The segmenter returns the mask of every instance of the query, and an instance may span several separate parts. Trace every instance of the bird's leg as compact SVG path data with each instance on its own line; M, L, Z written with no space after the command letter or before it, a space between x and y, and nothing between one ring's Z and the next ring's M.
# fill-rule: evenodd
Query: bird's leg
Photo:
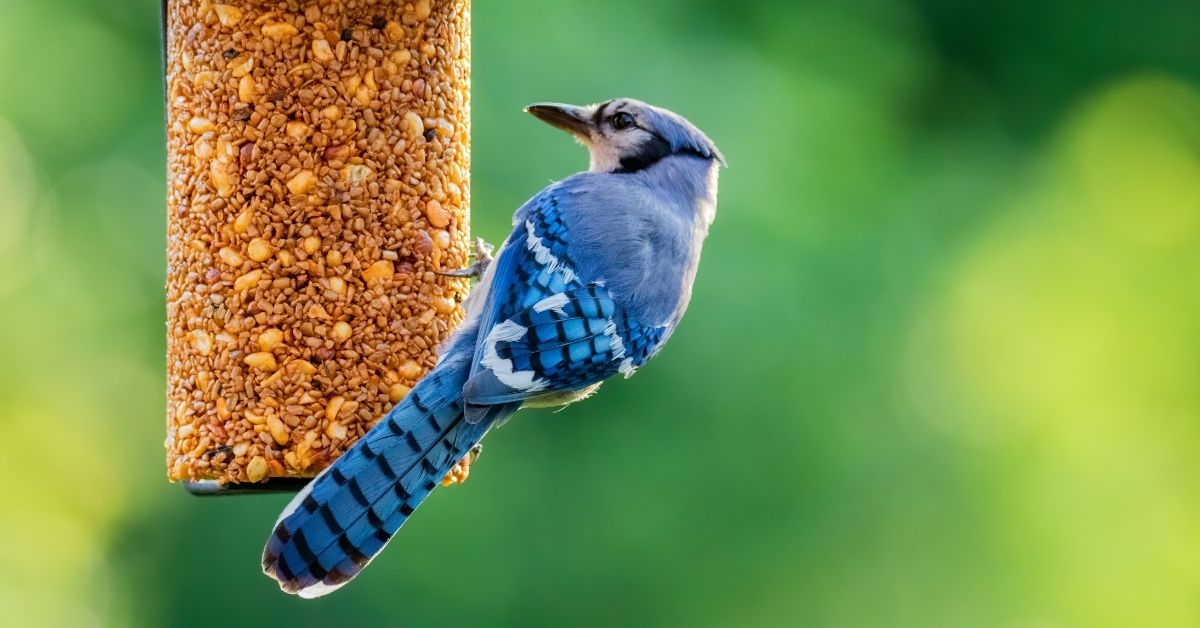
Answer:
M492 253L495 247L481 238L476 238L474 244L476 261L472 264L465 268L445 271L435 271L440 275L453 277L480 278L482 277L493 260Z
M468 452L447 474L441 481L443 486L447 486L464 483L469 476L470 471L470 467L478 458L482 448L481 444L475 444Z
M478 237L474 240L475 262L465 268L446 271L435 271L440 275L453 277L476 278L482 278L489 266L494 260L492 253L495 246ZM471 465L478 459L483 446L477 442L462 459L458 461L442 479L440 483L444 486L464 483L469 476Z

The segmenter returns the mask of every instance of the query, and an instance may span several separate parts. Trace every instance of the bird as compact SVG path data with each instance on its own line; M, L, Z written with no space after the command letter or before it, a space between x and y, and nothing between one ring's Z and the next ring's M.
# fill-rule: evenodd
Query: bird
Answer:
M286 592L313 599L341 588L364 569L441 480L462 479L485 434L523 407L565 406L590 396L609 376L630 376L663 348L688 308L704 241L716 214L718 172L727 162L710 138L680 114L633 99L621 98L584 106L549 103L531 104L524 111L568 133L589 150L589 168L546 186L515 212L511 232L464 301L465 319L445 343L435 367L351 448L304 487L282 511L263 551L262 568Z

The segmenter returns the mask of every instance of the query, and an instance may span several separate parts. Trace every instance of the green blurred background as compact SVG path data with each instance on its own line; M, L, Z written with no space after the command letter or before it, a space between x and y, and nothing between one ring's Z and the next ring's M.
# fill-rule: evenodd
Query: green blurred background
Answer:
M0 496L0 624L15 626L603 626L1200 627L1200 6L1193 0L1134 3L917 0L730 2L725 0L479 1L474 11L474 220L477 234L499 242L515 207L546 183L586 166L583 149L520 111L534 100L585 102L630 95L677 110L708 131L727 155L720 204L688 318L664 354L631 381L612 382L597 398L558 414L532 410L492 435L469 484L436 494L361 579L329 598L308 603L282 594L259 571L260 547L286 496L197 500L164 480L164 140L156 1L0 0Z

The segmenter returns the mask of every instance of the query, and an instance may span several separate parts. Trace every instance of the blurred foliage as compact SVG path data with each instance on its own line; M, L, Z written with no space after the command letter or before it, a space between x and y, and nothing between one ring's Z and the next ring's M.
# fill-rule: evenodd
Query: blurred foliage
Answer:
M582 103L629 95L678 110L709 132L728 157L719 207L688 319L663 355L631 382L611 382L597 398L558 414L532 410L493 435L468 485L437 493L360 580L332 597L308 603L279 594L257 567L262 542L285 496L199 501L163 480L164 147L156 1L2 0L0 6L0 382L0 616L19 626L401 625L646 626L1183 627L1200 625L1200 307L1195 281L1200 253L1200 6L1190 0L1133 3L892 1L479 2L475 7L474 214L476 232L499 242L513 209L539 188L587 163L580 147L519 111L539 99Z

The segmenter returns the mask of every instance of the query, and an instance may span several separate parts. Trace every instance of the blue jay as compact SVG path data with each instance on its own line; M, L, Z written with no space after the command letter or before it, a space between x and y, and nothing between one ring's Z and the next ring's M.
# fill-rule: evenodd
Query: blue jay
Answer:
M628 377L663 347L682 317L689 302L703 242L715 214L718 172L724 158L709 138L680 115L635 100L619 99L583 107L555 104L530 105L525 111L571 134L590 150L590 169L548 186L516 211L513 230L465 303L466 319L444 347L439 363L411 392L348 451L297 494L278 519L264 551L262 569L288 592L312 599L345 585L367 565L443 478L460 467L487 432L522 407L565 405L588 396L607 378L618 373Z

